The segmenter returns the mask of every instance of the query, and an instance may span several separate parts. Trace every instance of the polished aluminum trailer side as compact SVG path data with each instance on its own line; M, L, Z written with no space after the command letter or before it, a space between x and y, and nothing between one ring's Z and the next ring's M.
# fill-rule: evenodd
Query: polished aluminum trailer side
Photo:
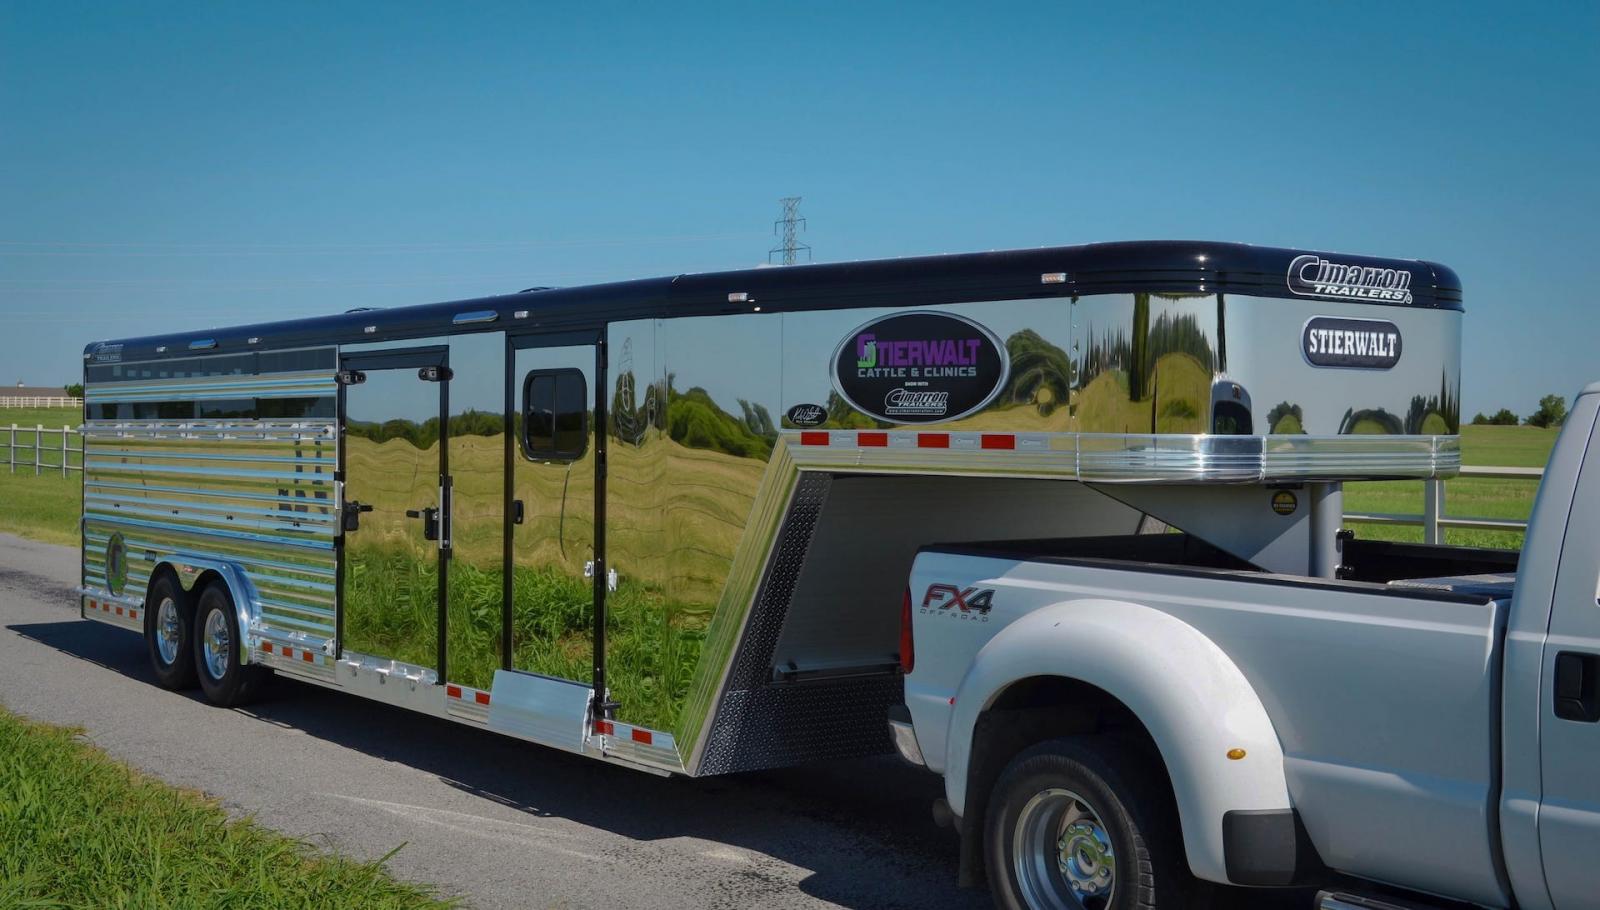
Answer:
M712 774L889 750L883 712L900 701L899 604L913 554L926 542L1118 534L1178 525L1266 569L1332 574L1343 479L1447 477L1458 469L1460 293L1454 274L1434 264L1210 243L1115 244L686 276L99 343L87 347L83 614L145 633L154 654L208 647L199 619L179 623L208 589L224 593L235 614L216 642L235 662L534 741L662 772Z

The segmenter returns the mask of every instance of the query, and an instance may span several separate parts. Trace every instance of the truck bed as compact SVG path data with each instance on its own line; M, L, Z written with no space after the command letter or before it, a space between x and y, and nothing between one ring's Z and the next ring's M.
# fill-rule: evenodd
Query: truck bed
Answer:
M1280 736L1291 797L1322 860L1334 870L1429 891L1466 895L1488 903L1501 899L1492 821L1499 784L1498 748L1501 645L1517 555L1499 551L1347 540L1342 578L1320 579L1267 573L1184 533L1163 533L1063 540L1023 540L927 547L917 559L912 588L944 579L994 588L995 619L1004 624L1033 609L1085 600L1123 602L1165 611L1194 627L1219 647L1250 681Z

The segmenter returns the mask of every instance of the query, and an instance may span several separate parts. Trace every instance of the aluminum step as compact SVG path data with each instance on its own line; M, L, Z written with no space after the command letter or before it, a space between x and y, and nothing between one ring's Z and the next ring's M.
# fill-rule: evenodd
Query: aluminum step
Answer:
M1381 898L1338 892L1323 891L1318 893L1316 905L1319 910L1437 910L1444 905L1430 905L1388 897Z

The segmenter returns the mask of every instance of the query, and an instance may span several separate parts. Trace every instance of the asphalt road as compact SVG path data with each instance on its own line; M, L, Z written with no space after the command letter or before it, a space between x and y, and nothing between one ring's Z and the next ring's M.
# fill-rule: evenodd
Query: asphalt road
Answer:
M243 710L210 707L195 693L171 693L154 686L140 636L79 618L73 588L78 579L77 551L0 534L0 699L12 710L41 720L83 727L89 739L117 758L180 786L199 789L276 830L367 860L400 848L388 866L399 877L430 883L476 907L742 908L747 907L953 908L989 906L986 892L955 889L956 837L932 824L928 806L942 791L937 778L886 758L708 779L661 779L287 680L276 679L259 702Z

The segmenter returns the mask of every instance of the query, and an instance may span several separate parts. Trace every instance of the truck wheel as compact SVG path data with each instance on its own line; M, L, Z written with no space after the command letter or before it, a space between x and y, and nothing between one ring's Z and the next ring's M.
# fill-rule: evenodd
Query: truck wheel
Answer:
M266 672L260 667L243 665L241 654L241 637L233 601L225 585L214 580L204 588L197 601L193 655L193 663L203 692L208 701L220 707L231 707L244 704L253 698Z
M1168 783L1141 752L1104 736L1082 736L1046 741L1024 751L1009 764L992 792L985 824L985 854L988 876L997 906L1014 910L1174 910L1202 905L1204 897L1189 871Z
M196 682L195 663L189 658L193 648L193 607L187 594L170 574L162 574L155 579L148 591L144 616L144 633L151 663L158 685L169 690L180 691L192 687Z

